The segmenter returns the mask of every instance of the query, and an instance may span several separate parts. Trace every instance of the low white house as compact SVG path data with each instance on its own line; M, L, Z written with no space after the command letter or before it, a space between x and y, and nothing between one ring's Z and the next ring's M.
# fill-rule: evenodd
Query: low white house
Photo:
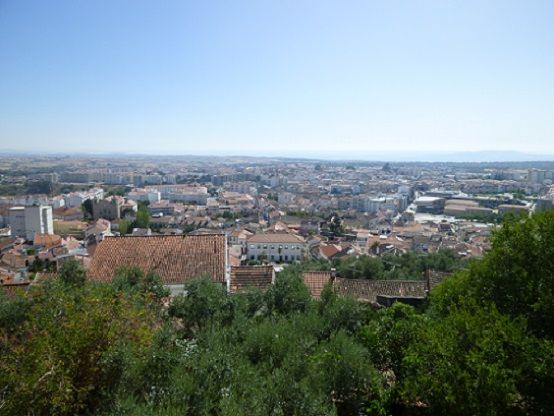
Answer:
M289 263L302 260L307 250L307 246L305 240L300 236L288 233L259 233L248 238L247 247L247 259L251 260L275 262L282 262Z

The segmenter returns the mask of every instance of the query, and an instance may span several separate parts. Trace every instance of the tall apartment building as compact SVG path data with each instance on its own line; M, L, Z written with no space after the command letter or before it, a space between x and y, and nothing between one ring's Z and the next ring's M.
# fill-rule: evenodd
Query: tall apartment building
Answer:
M36 233L54 235L53 228L52 206L36 205L37 206L15 207L10 208L8 217L12 236L24 237L27 240L32 241Z

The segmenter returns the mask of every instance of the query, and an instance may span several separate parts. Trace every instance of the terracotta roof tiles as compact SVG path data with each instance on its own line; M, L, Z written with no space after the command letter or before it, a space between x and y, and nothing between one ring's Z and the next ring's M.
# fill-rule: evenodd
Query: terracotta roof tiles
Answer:
M303 275L304 284L308 287L313 298L320 298L323 289L325 285L331 281L331 272L327 271L314 271L310 272L304 272Z
M248 238L248 243L283 243L302 244L306 241L301 237L297 235L286 233L258 233L260 234L255 234Z
M377 296L406 297L424 298L427 294L428 282L423 280L378 280L354 279L336 278L334 284L334 288L339 294L351 296L359 300L371 302L377 302Z
M167 235L143 236L108 237L98 244L94 254L88 276L93 280L100 281L111 281L117 269L121 267L138 266L146 272L152 271L157 273L164 284L179 284L202 275L208 275L216 282L225 282L226 255L225 250L225 236L221 234L213 234L209 235Z
M235 293L243 291L248 288L255 288L264 290L270 287L274 279L274 271L273 266L238 266L236 267L231 267L230 278L230 292Z

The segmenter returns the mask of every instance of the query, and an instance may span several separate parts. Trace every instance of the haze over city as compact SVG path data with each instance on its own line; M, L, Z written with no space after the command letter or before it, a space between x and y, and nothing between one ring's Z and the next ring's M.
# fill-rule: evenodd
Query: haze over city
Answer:
M551 28L554 3L547 1L384 2L348 1L219 2L73 1L40 2L4 0L0 4L0 150L54 153L63 152L288 156L357 159L423 160L444 159L544 160L554 153L554 36ZM466 152L501 151L473 156Z

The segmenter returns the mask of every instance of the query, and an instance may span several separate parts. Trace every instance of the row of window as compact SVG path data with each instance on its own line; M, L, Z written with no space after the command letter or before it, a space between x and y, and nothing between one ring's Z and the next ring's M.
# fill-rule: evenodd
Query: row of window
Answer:
M275 260L284 261L289 261L289 255L279 256L272 255L268 258L272 261L277 261ZM299 260L301 260L301 256L297 255L298 256L292 255L290 257L290 261ZM258 258L262 257L260 256L259 256L251 255L250 258L252 260L256 260L258 256ZM276 258L279 257L281 258Z
M256 245L250 245L250 248L253 249L257 248L259 250L263 248L265 250L269 248L269 249L274 250L276 246L270 245L272 246L264 245L260 245L254 246ZM288 250L289 248L288 244L284 246L280 245L279 244L278 248ZM300 250L301 248L300 246L296 246L292 245L290 248L293 250Z

